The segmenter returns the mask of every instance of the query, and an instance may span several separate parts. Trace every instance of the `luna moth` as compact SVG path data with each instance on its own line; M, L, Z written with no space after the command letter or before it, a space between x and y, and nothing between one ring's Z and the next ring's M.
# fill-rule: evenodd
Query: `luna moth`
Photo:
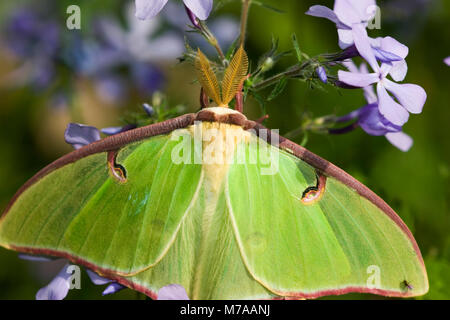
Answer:
M246 117L242 112L242 83L247 73L248 61L245 52L241 47L234 56L220 85L206 57L200 51L196 63L202 88L202 110L159 123L124 132L93 143L66 155L44 168L21 187L7 206L0 220L0 244L5 248L30 254L62 257L88 268L105 277L155 298L159 289L169 284L182 284L191 299L258 299L311 298L357 292L397 297L410 297L425 294L428 290L427 274L418 245L407 227L395 212L380 198L365 186L339 168L309 151ZM217 102L215 108L205 105L210 98ZM227 106L236 97L235 111Z

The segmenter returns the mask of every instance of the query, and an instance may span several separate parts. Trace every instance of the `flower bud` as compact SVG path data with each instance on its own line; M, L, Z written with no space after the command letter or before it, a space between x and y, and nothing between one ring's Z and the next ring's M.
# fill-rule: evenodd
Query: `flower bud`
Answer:
M316 73L319 79L325 84L327 84L328 80L325 68L321 66L316 69Z
M261 72L266 72L272 68L274 66L275 62L273 58L271 57L267 57L264 61L261 66Z

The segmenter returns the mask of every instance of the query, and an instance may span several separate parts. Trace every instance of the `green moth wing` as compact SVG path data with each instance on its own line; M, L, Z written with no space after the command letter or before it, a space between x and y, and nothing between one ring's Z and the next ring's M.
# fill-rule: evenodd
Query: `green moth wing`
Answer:
M38 249L42 252L55 253L82 258L88 263L117 273L131 274L154 265L163 257L173 241L182 221L194 202L201 185L201 166L176 164L171 161L172 152L179 142L168 135L160 135L124 146L115 156L118 168L125 170L126 182L117 179L108 167L108 152L101 152L90 155L56 169L38 180L24 191L2 219L0 227L0 243L8 247L25 247L29 250Z
M245 146L246 160L231 166L227 181L228 204L241 254L250 273L264 286L279 295L302 298L313 298L325 295L352 292L368 292L394 296L409 296L422 295L428 291L428 283L423 263L414 240L405 226L397 216L393 219L371 201L337 179L326 175L291 153L269 145L259 138L258 143L250 143ZM277 166L273 173L264 174L268 169L268 162L261 155L268 152L268 159L276 160ZM412 289L405 286L404 282L413 283Z
M259 284L249 273L243 262L235 237L227 207L225 194L222 187L218 198L214 200L211 197L210 182L205 180L195 205L184 221L172 246L160 263L153 267L131 277L114 277L119 282L145 293L152 298L156 298L156 294L163 286L174 283L182 285L186 290L190 299L194 300L217 299L271 299L279 296Z
M428 288L426 273L418 247L407 228L394 212L368 189L336 167L302 148L282 138L280 145L270 145L257 136L265 129L240 114L221 108L210 108L199 112L114 136L84 147L46 167L20 189L0 220L0 245L17 251L68 258L124 285L156 298L156 292L165 285L176 283L183 286L191 299L236 299L313 298L325 295L352 292L366 292L391 296L413 296L425 293ZM195 133L198 128L215 129L220 141L227 130L231 130L238 141L230 146L231 154L241 155L237 150L244 150L244 161L221 165L199 163L195 161L197 139ZM275 171L267 170L267 158L277 160L278 166ZM180 145L189 146L189 153L179 149Z

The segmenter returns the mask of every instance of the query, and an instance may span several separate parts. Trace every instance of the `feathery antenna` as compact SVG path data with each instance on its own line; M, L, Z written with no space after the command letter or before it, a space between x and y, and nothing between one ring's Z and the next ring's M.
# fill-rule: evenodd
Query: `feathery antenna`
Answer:
M245 79L247 75L249 66L248 57L242 46L241 46L234 55L229 65L225 71L224 77L222 83L222 92L220 89L219 83L216 76L213 71L210 63L206 56L198 48L198 55L195 64L198 76L198 79L202 86L207 96L213 99L218 106L227 106L241 88L241 84Z
M195 66L197 71L198 78L207 95L214 100L217 105L222 105L222 101L220 93L220 89L218 81L212 69L209 61L205 55L198 48L198 54L197 58L195 62Z
M240 85L247 75L249 63L248 62L248 58L246 53L242 46L241 46L234 55L232 60L225 72L224 78L222 82L222 100L223 104L227 105L233 98L236 94L239 89L240 89Z

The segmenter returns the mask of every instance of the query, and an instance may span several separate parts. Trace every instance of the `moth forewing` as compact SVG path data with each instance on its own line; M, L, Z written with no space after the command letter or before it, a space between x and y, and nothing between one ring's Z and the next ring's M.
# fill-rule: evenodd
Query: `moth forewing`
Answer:
M190 164L194 163L192 156L192 144L193 140L190 132L186 129L180 129L175 131L171 134L170 139L178 142L172 151L171 155L171 159L174 164Z

